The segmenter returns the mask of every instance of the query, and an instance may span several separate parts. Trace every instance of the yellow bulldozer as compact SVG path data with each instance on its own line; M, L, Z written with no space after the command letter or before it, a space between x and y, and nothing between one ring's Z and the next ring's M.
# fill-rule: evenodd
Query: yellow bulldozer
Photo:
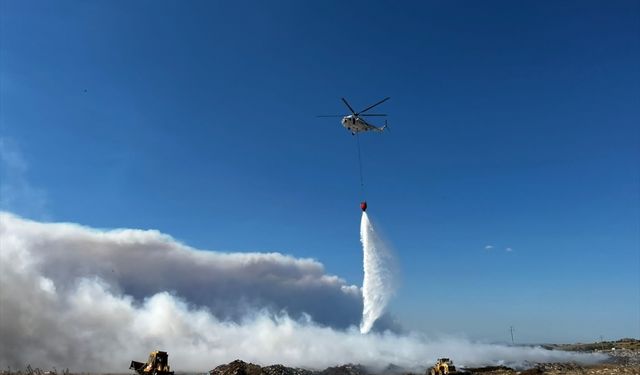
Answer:
M457 374L456 369L452 361L448 358L439 358L434 366L427 371L427 375L440 375L453 374Z
M168 363L168 356L167 352L161 351L154 351L150 353L147 363L144 363L135 361L131 361L130 369L134 370L140 375L174 375L174 372L170 370Z

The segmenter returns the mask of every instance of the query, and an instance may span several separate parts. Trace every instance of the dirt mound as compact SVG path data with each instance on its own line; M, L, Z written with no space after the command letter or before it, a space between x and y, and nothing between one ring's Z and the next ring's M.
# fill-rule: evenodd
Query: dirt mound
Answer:
M331 367L321 371L312 371L304 369L287 367L280 364L262 367L252 363L247 363L241 360L236 360L230 363L218 366L209 372L209 375L371 375L364 366L351 364L339 366Z
M236 360L227 364L221 365L210 371L209 372L210 375L262 375L262 368L259 366L251 363L247 363L241 360Z
M298 368L294 368L286 367L282 365L273 365L267 366L262 368L263 375L312 375L314 372L307 370Z
M330 367L316 374L320 375L369 375L369 373L364 366L351 364L339 366L334 367Z
M251 363L247 363L241 360L236 360L230 363L218 366L209 372L209 375L311 375L314 373L308 370L288 367L281 365L273 365L264 367Z

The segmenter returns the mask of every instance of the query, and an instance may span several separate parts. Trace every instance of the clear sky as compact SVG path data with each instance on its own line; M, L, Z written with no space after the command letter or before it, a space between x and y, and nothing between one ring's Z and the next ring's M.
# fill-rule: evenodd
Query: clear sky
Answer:
M2 173L3 209L32 219L73 222L97 228L155 228L197 248L228 251L273 251L320 260L330 272L358 285L362 279L362 255L358 237L360 193L355 139L335 119L315 118L320 114L346 113L340 97L346 97L360 109L388 95L392 98L378 110L389 114L390 133L361 136L366 192L371 217L395 247L402 272L402 285L389 310L405 328L433 333L463 334L476 339L507 341L511 324L517 340L529 342L590 340L640 335L640 1L345 2L261 1L0 1L0 125L5 163Z

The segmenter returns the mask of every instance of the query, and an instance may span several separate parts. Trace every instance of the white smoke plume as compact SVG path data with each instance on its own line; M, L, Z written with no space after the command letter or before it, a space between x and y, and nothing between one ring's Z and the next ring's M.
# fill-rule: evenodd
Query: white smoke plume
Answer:
M28 364L44 368L69 368L73 371L126 372L130 360L144 360L152 349L168 350L174 371L204 371L237 358L265 365L274 363L311 368L318 368L345 363L358 363L379 368L391 363L409 368L419 368L443 355L452 356L461 366L497 363L520 364L524 361L595 361L598 357L544 350L540 348L517 348L498 345L471 343L462 339L429 340L417 335L402 335L387 331L361 335L355 325L343 328L318 323L315 314L330 316L325 311L333 309L339 314L349 313L353 306L361 307L359 290L334 276L326 275L320 263L277 254L239 254L202 251L187 247L158 232L133 230L102 231L71 224L37 223L6 213L0 215L0 368L23 368Z
M312 314L318 323L345 328L359 321L361 310L361 298L359 289L336 276L326 274L322 264L312 259L298 259L278 253L227 253L197 250L177 242L169 236L152 230L135 230L125 229L102 231L66 223L41 223L23 220L9 214L2 214L3 256L13 249L21 249L21 257L28 257L40 275L50 280L57 290L65 292L76 287L79 279L98 279L117 293L128 295L139 301L158 293L167 291L183 298L191 304L204 307L220 318L234 320L242 319L248 310L265 309L277 312L284 309L294 318L300 318L303 313ZM8 267L16 262L2 265Z
M377 319L382 316L394 292L395 283L394 276L394 261L392 253L388 247L376 232L366 212L362 212L360 232L363 249L363 259L364 277L362 290L363 298L363 314L360 328L360 332L364 334L368 333L372 328Z
M39 217L46 216L47 196L45 191L33 186L28 179L29 165L27 161L23 156L18 143L14 139L0 135L0 210L18 210L23 213Z

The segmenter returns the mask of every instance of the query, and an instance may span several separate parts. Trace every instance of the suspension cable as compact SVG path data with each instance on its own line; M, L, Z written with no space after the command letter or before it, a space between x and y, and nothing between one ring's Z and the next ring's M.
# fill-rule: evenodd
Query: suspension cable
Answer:
M355 136L356 136L357 143L358 159L359 169L360 185L362 197L363 200L365 197L365 192L363 178L363 173L361 156L361 152L359 138L359 132L356 132Z

